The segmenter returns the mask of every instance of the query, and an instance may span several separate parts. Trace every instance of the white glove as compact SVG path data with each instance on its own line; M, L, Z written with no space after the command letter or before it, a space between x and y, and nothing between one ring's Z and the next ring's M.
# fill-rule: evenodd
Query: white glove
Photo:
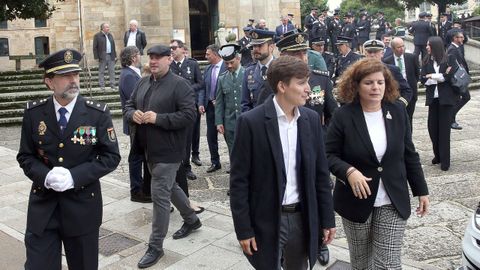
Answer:
M45 182L45 186L46 188L50 188L58 192L62 192L66 190L74 188L74 182L70 172L68 169L61 167L54 167L47 175Z

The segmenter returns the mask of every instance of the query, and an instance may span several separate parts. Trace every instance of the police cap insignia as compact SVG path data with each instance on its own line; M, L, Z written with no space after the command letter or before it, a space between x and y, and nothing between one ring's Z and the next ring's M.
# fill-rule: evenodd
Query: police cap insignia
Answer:
M72 51L68 50L66 51L65 51L64 55L64 59L65 63L71 63L73 60L73 55Z
M258 38L258 34L256 32L252 32L251 35L252 38L257 39Z
M298 44L302 44L305 40L305 39L303 35L298 35L295 39L295 40L297 43Z

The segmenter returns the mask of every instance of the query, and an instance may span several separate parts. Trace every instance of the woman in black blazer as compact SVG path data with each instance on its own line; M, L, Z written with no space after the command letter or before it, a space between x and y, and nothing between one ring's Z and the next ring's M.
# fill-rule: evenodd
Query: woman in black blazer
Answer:
M421 81L426 87L426 106L428 106L428 131L432 142L434 157L431 164L440 164L441 170L446 171L450 168L450 142L451 124L454 114L454 107L457 103L460 97L454 90L450 83L451 76L457 64L453 56L448 58L444 49L443 40L437 36L429 37L427 44L427 55L423 62L421 77Z
M409 118L404 105L395 100L399 97L398 85L387 67L377 59L362 59L348 68L340 79L338 86L338 96L346 105L338 109L334 115L328 129L326 144L326 149L330 170L337 177L334 192L334 210L342 217L342 221L349 245L351 269L401 269L401 248L406 222L411 212L408 184L414 196L419 196L419 206L416 214L422 216L427 213L429 203L427 186L419 158L412 141Z

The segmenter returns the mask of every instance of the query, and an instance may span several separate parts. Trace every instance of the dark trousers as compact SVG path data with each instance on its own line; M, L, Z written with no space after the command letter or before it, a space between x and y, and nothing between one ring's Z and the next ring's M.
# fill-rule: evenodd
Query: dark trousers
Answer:
M175 180L180 188L181 188L187 197L189 197L189 193L187 177L186 178L187 167L182 163L181 163L177 172Z
M461 98L458 102L454 107L453 118L453 122L456 122L456 116L457 114L460 110L471 98L468 88L467 90L463 95L462 93Z
M150 194L150 185L151 177L145 157L143 154L133 153L131 151L128 158L129 165L130 185L130 190L131 194L141 191L145 194ZM142 168L143 170L143 178L142 175Z
M414 59L418 59L419 55L421 55L420 63L422 62L424 58L427 54L426 45L414 45L414 50L413 54L414 54L416 58Z
M193 127L193 124L186 128L186 147L185 156L182 162L182 166L188 171L191 171L190 156L191 151L192 147L192 138L194 126Z
M408 104L406 108L408 116L409 116L410 122L410 126L413 133L413 117L417 100L418 99L417 95L414 95Z
M308 265L308 260L307 249L308 241L305 235L302 216L301 212L294 213L282 213L281 218L279 236L279 253L280 257L278 261L282 263L282 268L278 267L278 269L293 270L307 269Z
M206 110L207 135L207 140L211 159L211 163L214 165L218 165L220 164L220 160L218 150L218 134L215 123L215 109L213 104L212 101L209 101Z
M68 267L70 270L93 270L98 269L98 256L99 250L98 245L99 233L98 229L88 234L74 237L68 237L62 234L62 230L60 220L60 214L57 208L51 218L44 232L40 237L27 230L25 234L26 257L25 270L41 270L45 269L54 270L62 270L61 263L62 241L64 246Z
M197 157L199 156L199 151L200 137L200 133L201 115L202 114L198 113L198 105L196 105L197 111L197 117L193 127L192 140L191 139L192 145L191 150L192 156Z
M450 168L450 144L451 124L450 119L452 119L453 114L454 110L454 106L450 105L440 105L438 99L439 98L435 98L429 106L428 113L428 130L432 143L434 155L440 162L442 168Z

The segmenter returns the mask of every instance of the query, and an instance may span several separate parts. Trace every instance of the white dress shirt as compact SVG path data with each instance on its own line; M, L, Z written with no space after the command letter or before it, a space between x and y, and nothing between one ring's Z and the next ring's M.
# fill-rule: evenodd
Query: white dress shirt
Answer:
M283 199L282 205L287 205L299 202L300 200L299 187L298 183L296 166L297 166L296 156L297 146L297 133L298 129L297 125L297 121L300 116L299 109L295 107L294 118L289 122L285 113L279 105L274 96L273 100L277 116L279 131L286 175L286 187Z
M142 77L141 72L139 68L132 65L129 65L131 66L127 66L134 71L141 77Z
M133 32L131 32L130 30L128 39L127 44L127 46L136 46L136 37L137 31Z
M369 136L373 145L376 156L380 163L386 151L387 145L387 139L386 134L385 123L383 117L383 113L381 109L379 111L373 112L364 112L363 111L368 130ZM379 188L374 203L374 207L379 207L385 205L391 204L391 201L388 195L384 186L381 177L380 179Z

